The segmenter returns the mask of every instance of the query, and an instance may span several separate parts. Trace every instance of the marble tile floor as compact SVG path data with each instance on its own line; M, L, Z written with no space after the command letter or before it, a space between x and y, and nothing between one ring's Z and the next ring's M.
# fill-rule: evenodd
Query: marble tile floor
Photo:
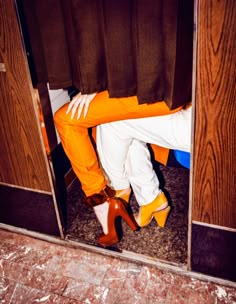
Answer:
M170 304L174 303L209 304L231 304L236 303L236 287L220 285L161 270L156 267L133 263L114 257L106 256L79 248L74 248L37 239L31 237L0 229L0 303L5 304L9 303L14 304L48 303L67 304L71 303L92 304L156 304L161 303Z

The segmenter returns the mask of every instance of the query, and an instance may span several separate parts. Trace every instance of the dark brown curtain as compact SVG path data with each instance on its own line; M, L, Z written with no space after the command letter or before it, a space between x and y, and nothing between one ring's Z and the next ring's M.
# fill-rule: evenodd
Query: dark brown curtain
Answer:
M193 0L60 0L21 0L32 52L32 56L38 82L48 81L51 89L65 88L73 85L83 93L90 93L108 90L110 97L121 97L137 95L139 103L148 103L164 99L168 105L172 109L190 101L191 95L192 69L193 17Z

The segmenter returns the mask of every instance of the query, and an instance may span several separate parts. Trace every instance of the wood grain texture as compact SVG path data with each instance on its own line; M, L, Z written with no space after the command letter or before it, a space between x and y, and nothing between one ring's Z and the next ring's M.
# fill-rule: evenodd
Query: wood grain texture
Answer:
M0 135L1 139L0 144L0 182L8 183L13 185L51 192L51 188L46 163L45 153L43 149L40 133L38 119L34 105L33 94L26 58L24 51L16 13L15 2L12 0L0 0L0 60L6 64L6 73L0 73Z
M193 193L193 220L232 228L236 228L236 162L236 109L235 107L236 97L236 6L234 0L200 0L199 3L197 40L198 38L197 55L197 73L196 96L196 118L194 152Z
M37 87L38 97L40 101L40 105L42 113L48 140L50 151L53 151L56 147L58 143L57 144L57 139L53 116L51 105L51 103L48 90L47 85L43 83L39 83L41 84L37 84Z

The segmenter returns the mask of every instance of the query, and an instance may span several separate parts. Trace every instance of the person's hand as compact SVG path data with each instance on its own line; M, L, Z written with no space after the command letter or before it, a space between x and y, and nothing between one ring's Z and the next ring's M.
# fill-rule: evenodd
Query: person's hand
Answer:
M66 113L67 114L71 112L71 119L73 119L77 111L78 111L77 115L77 119L79 119L83 109L84 111L83 116L86 117L89 107L90 103L94 97L95 97L96 93L88 94L84 94L78 93L77 95L73 97L72 101L70 102L67 110Z

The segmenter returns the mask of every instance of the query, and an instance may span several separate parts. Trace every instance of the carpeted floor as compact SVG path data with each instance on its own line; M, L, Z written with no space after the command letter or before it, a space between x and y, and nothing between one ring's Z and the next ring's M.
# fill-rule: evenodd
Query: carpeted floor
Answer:
M189 170L182 168L159 166L156 170L161 183L161 187L165 192L171 205L172 210L167 221L165 228L159 228L154 220L146 227L139 230L140 231L133 232L124 221L121 221L122 235L121 241L111 249L120 251L125 250L155 258L179 264L185 264L187 257L187 237L189 189ZM97 239L102 231L100 225L97 220L92 209L87 207L81 200L81 189L78 181L76 180L69 189L67 201L68 211L67 219L68 221L67 238L98 246ZM134 195L132 195L130 205L133 212L137 211L138 207Z

